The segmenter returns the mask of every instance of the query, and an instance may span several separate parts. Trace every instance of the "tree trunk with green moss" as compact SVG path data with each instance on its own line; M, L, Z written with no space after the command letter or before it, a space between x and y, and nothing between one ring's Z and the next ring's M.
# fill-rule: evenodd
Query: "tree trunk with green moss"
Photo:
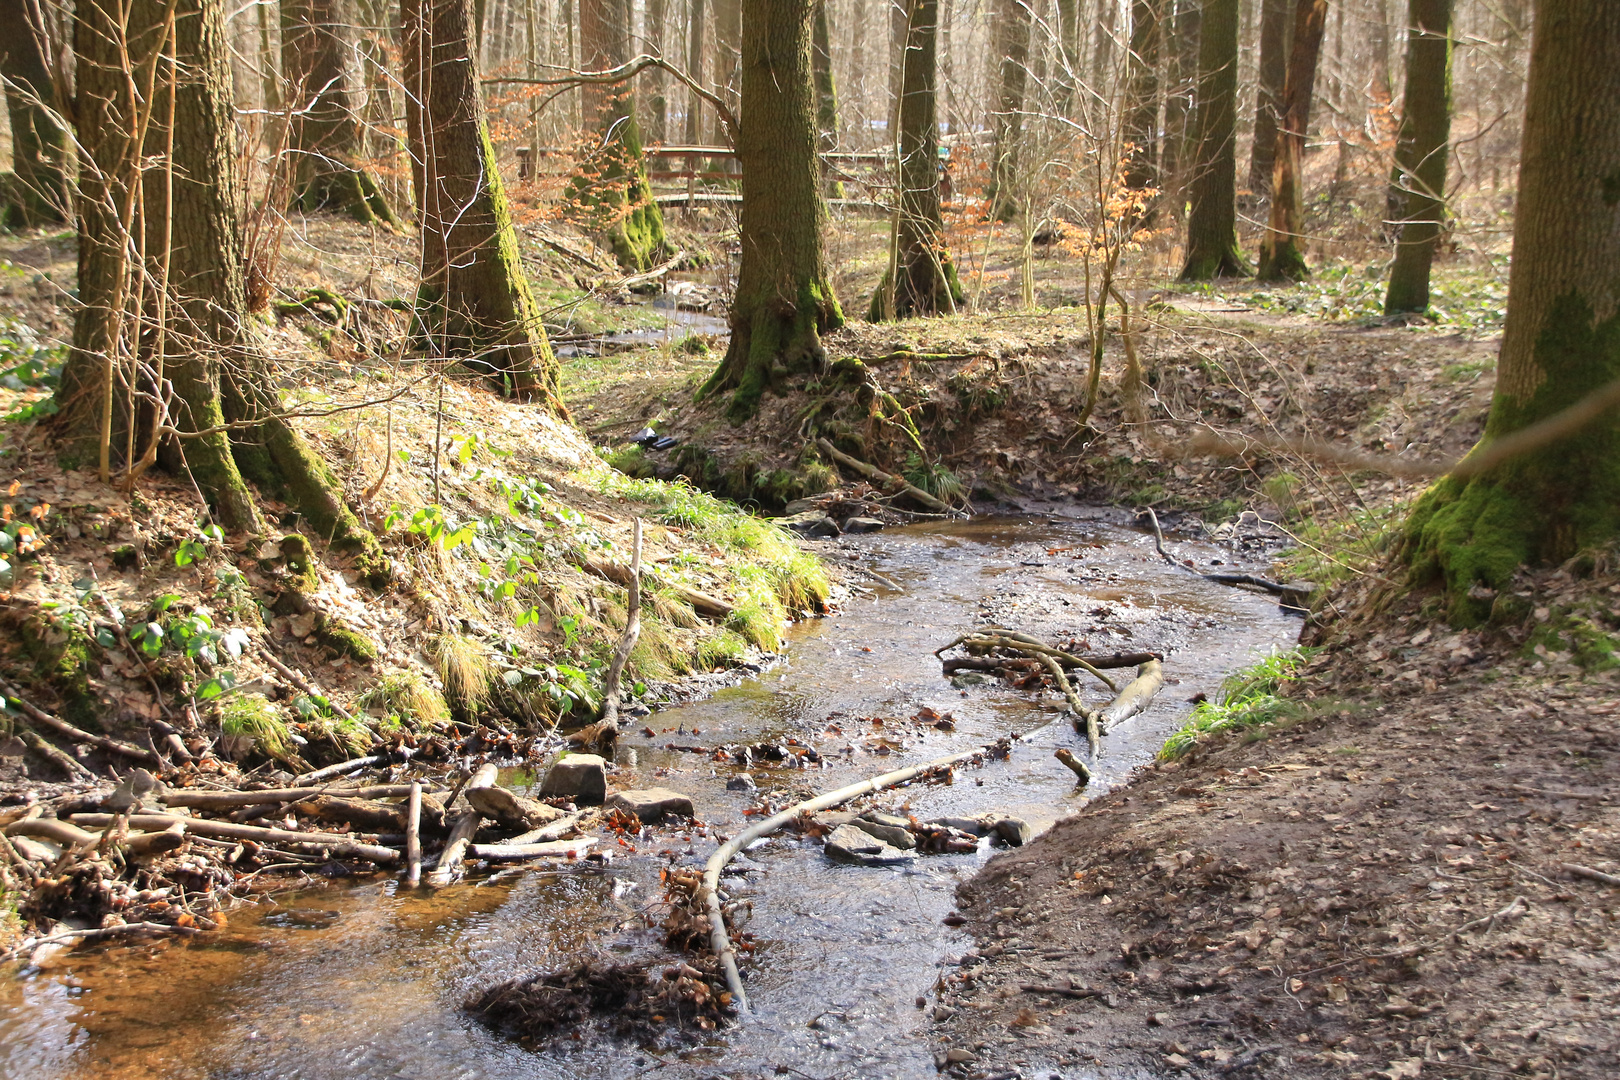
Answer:
M1191 207L1187 229L1187 257L1180 279L1191 281L1249 274L1249 268L1239 249L1236 234L1235 178L1235 110L1239 0L1206 0L1202 8L1196 124L1197 158L1190 184Z
M892 277L886 272L872 301L867 319L919 317L958 310L965 297L945 241L940 197L936 82L937 0L910 0L904 79L900 110L900 183L893 264L898 270L898 286L891 288ZM887 302L892 291L892 311Z
M992 117L993 136L990 199L992 217L999 221L1011 221L1017 214L1017 188L1019 144L1022 140L1022 116L1027 85L1032 11L1026 0L1001 0L993 30L999 85L996 109ZM909 52L905 59L908 71L917 58ZM904 110L904 94L900 105Z
M360 221L398 224L370 171L358 162L364 150L362 125L353 107L350 30L339 14L336 0L281 0L282 65L288 89L291 123L288 146L292 204L306 211L326 209L341 211Z
M582 87L582 105L591 134L587 152L566 193L590 226L605 236L621 266L630 270L646 270L665 253L664 221L647 179L632 84L627 82L614 85ZM629 61L628 0L583 0L579 8L581 60L584 70L607 70Z
M1257 277L1262 281L1303 280L1309 273L1300 244L1304 213L1303 182L1303 158L1312 105L1312 97L1329 0L1298 0L1294 17L1293 38L1276 138L1271 190L1272 196L1267 232L1261 245Z
M1452 0L1410 0L1406 83L1400 136L1397 141L1396 171L1403 204L1397 248L1385 303L1385 314L1427 311L1430 299L1430 271L1445 217L1445 187L1450 149L1452 29Z
M822 372L827 364L820 335L844 323L830 282L824 240L827 217L817 160L817 130L812 65L812 9L817 0L744 0L742 94L747 103L737 140L743 187L740 270L731 312L731 341L725 358L699 393L703 397L734 390L728 413L735 422L754 416L764 391L796 375Z
M485 374L508 394L564 411L556 387L556 364L521 261L515 228L487 126L471 41L471 0L402 0L403 61L408 138L421 231L422 267L415 308L419 333L431 354L460 359L469 369Z
M1557 413L1620 377L1620 109L1620 7L1609 0L1541 0L1535 24L1526 105L1507 317L1490 415L1476 454L1494 441ZM1511 581L1518 567L1558 565L1583 551L1601 550L1620 537L1620 415L1613 411L1546 447L1524 453L1472 478L1444 477L1420 498L1405 526L1405 552L1416 584L1439 583L1454 625L1476 625L1495 613L1512 616Z
M831 153L837 149L839 129L837 93L832 64L827 0L816 0L812 36L813 56L812 60L817 110L818 150L821 155ZM844 190L841 181L829 176L830 163L824 158L819 162L829 198L843 198Z
M218 0L176 0L171 64L161 61L144 148L130 145L138 123L119 55L123 42L137 72L165 47L165 11L158 0L134 0L125 23L107 0L78 5L75 24L79 141L90 159L80 191L80 301L72 349L57 393L65 459L78 464L94 460L109 413L112 458L127 467L149 444L157 425L144 396L165 398L164 423L176 432L158 439L157 460L176 473L188 470L223 525L241 530L262 527L246 481L272 497L285 500L306 518L311 532L359 555L360 567L375 580L387 576L387 559L342 501L341 486L328 467L280 414L273 371L247 313L231 76L223 12ZM168 300L163 307L124 256L132 247L128 227L136 201L145 224L145 273L151 281L168 281ZM139 190L131 190L138 150L147 160ZM166 118L173 107L172 170L165 164L171 139ZM136 357L123 355L131 341L140 343Z
M13 172L10 189L5 194L5 224L24 227L65 221L71 201L66 177L67 133L51 116L57 105L54 85L47 70L26 0L0 0L0 73L5 79L5 94L12 139Z

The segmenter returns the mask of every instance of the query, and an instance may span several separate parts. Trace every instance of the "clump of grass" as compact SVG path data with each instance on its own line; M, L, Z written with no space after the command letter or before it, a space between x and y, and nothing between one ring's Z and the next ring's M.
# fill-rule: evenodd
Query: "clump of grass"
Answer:
M653 471L651 463L647 460L644 448L637 444L617 449L603 448L598 450L598 455L610 466L630 477L643 478L650 477Z
M261 694L242 693L228 698L221 708L221 731L227 736L252 739L257 750L269 757L283 759L290 757L293 750L293 742L287 721L279 709Z
M414 730L419 730L450 719L450 707L444 696L420 672L404 671L388 675L358 700L363 709L384 712L383 727L388 728L402 726Z
M1404 506L1394 505L1375 508L1360 508L1347 517L1328 517L1300 522L1292 533L1299 546L1281 555L1277 561L1278 572L1286 579L1313 581L1321 591L1372 570L1385 556L1397 536L1406 511Z
M489 701L494 669L487 649L480 641L458 634L443 634L434 643L432 655L438 673L445 688L445 694L451 706L465 713L475 713Z
M1254 664L1231 675L1223 682L1218 702L1205 701L1197 705L1187 722L1167 739L1158 756L1160 760L1169 761L1182 757L1202 741L1219 732L1259 728L1298 714L1299 704L1279 696L1282 685L1295 679L1305 662L1319 650L1297 646L1291 649L1274 651Z
M916 451L910 451L907 455L904 471L904 478L916 487L947 503L954 502L962 497L964 489L959 479L953 471L942 464L926 462Z

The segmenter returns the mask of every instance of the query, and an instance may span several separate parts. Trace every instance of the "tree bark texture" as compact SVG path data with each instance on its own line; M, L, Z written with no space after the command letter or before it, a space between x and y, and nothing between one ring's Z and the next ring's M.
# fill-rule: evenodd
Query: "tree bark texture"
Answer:
M714 15L714 54L715 60L714 81L720 91L720 95L734 115L740 113L742 26L742 0L708 0ZM716 114L713 126L713 145L726 145L729 138L723 120Z
M1410 0L1406 73L1401 133L1397 141L1396 170L1404 203L1399 225L1400 231L1385 304L1385 314L1427 311L1430 299L1430 271L1446 215L1445 190L1450 149L1452 30L1452 0Z
M1276 149L1276 137L1287 71L1293 4L1288 0L1259 0L1262 4L1254 130L1249 173L1249 186L1254 196L1263 197L1270 195Z
M825 154L837 150L839 131L839 106L832 62L830 32L827 0L815 0L812 33L812 61L815 91L819 152ZM843 184L835 178L826 183L828 197L839 198L843 197ZM824 178L828 172L828 164L822 160L821 168Z
M1167 41L1167 85L1165 89L1164 142L1160 157L1160 181L1171 193L1176 216L1179 220L1184 212L1184 195L1190 179L1189 171L1196 163L1197 133L1192 122L1195 117L1193 106L1198 84L1198 58L1201 36L1202 0L1175 0L1175 18L1164 27L1174 31Z
M1534 26L1506 324L1492 406L1478 453L1493 441L1561 411L1620 377L1620 109L1620 6L1605 0L1541 0ZM1443 478L1421 498L1406 525L1406 543L1415 583L1439 582L1445 590L1453 623L1472 626L1492 617L1513 620L1512 576L1520 565L1557 565L1583 551L1598 552L1620 536L1620 416L1613 411L1544 449L1522 454L1470 479Z
M820 335L844 323L830 282L824 240L828 212L821 192L812 50L813 8L818 0L745 0L741 91L748 104L741 118L738 145L743 191L739 277L731 312L731 340L725 358L700 392L702 397L734 389L728 412L736 422L754 415L765 390L794 374L819 373L827 366Z
M1181 280L1202 280L1247 274L1249 270L1237 244L1235 193L1235 112L1239 0L1206 0L1202 10L1196 118L1197 152L1195 170L1190 180L1191 205L1187 229L1187 255Z
M27 0L0 0L0 73L5 79L5 96L12 137L13 177L5 198L4 214L8 225L28 227L43 223L65 221L71 202L67 177L67 132L51 117L58 104Z
M1299 242L1304 217L1303 159L1312 106L1312 97L1328 9L1328 0L1298 0L1295 10L1293 36L1276 141L1273 169L1272 196L1267 232L1261 246L1258 275L1261 281L1301 280L1309 274Z
M1157 148L1158 144L1160 27L1164 0L1134 0L1132 7L1129 95L1126 104L1126 139L1130 146L1125 178L1128 187L1139 191L1155 187L1158 179Z
M387 577L387 559L343 503L337 478L280 414L273 373L247 316L232 85L223 14L217 0L176 0L171 27L158 0L135 0L123 20L113 4L81 3L76 14L79 140L86 153L80 190L80 307L73 346L58 392L63 433L74 457L103 434L107 410L116 417L111 445L131 465L145 443L170 470L188 470L219 521L228 528L257 529L261 524L243 478L291 504L306 518L311 532L359 555L358 565L373 581ZM144 242L145 264L133 266L126 255L137 236ZM150 443L163 424L177 433ZM133 80L123 66L125 43ZM156 418L151 402L166 403ZM132 141L144 126L144 145Z
M999 83L996 109L992 117L993 140L992 144L991 213L998 221L1010 221L1017 213L1018 152L1022 136L1022 117L1027 84L1032 15L1026 0L1001 0L994 27L995 58Z
M924 316L955 310L965 301L963 291L945 242L939 185L936 67L938 0L910 0L904 79L900 111L900 156L895 265L898 271L898 284L886 272L869 308L868 319L875 322L890 314L887 298L893 290L893 318Z
M690 9L688 29L687 74L700 85L704 85L704 0L690 0ZM689 92L687 99L687 110L684 127L684 140L687 145L699 145L701 137L702 101L696 94Z
M521 262L516 234L485 118L471 38L470 0L402 0L403 62L408 136L421 230L422 268L416 303L418 330L433 354L461 359L470 369L487 375L509 394L563 411L556 389L556 365Z
M647 72L649 137L654 144L663 144L667 138L667 72L660 68ZM647 50L650 54L663 57L666 25L666 0L648 0L645 11L646 25L645 35Z
M292 203L307 211L334 208L364 222L377 221L391 225L398 224L371 173L357 162L364 150L363 128L354 107L353 45L336 0L281 0L282 65L288 89L290 126L289 144Z
M663 256L665 245L664 221L648 182L631 82L612 85L588 85L582 88L582 103L591 133L585 154L566 194L588 223L605 236L621 266L630 271L646 270ZM586 71L608 70L630 60L628 27L629 0L584 0L580 5L580 35L581 61Z

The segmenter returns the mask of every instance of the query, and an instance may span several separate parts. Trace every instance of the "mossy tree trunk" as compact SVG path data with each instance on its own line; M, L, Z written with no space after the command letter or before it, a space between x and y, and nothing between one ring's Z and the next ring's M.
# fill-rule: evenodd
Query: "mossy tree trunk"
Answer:
M245 481L294 506L320 536L359 554L362 568L375 579L388 573L379 546L344 504L336 476L280 414L273 373L247 314L231 73L223 12L218 0L175 0L171 39L161 0L134 0L124 21L111 1L79 4L75 22L79 140L89 158L80 189L80 306L72 349L58 391L60 428L68 457L87 461L107 432L113 455L129 466L146 446L172 471L189 471L222 525L253 530L262 526ZM155 89L147 101L144 84L124 77L119 46L126 41L131 65L140 72L161 49ZM123 254L135 246L130 231L137 212L144 225L145 268L130 266ZM131 145L143 111L149 115L144 146ZM167 403L161 418L140 402L160 397ZM169 285L161 295L141 279ZM131 166L145 159L144 176Z
M1249 173L1249 186L1255 196L1264 197L1270 194L1276 150L1276 137L1285 84L1290 44L1291 19L1293 4L1288 0L1262 0L1255 117Z
M1303 220L1303 160L1319 56L1325 29L1328 0L1298 0L1294 15L1293 36L1276 138L1268 226L1260 251L1258 278L1262 281L1301 280L1309 274L1300 243Z
M992 148L990 202L991 216L1000 221L1011 221L1017 213L1018 152L1022 137L1024 103L1027 87L1032 11L1026 0L1001 0L995 18L993 37L999 82L995 110L992 116ZM916 54L909 54L903 65L908 73L917 61ZM905 93L903 89L900 103L903 112Z
M812 14L817 0L745 0L741 90L747 103L737 138L743 189L739 278L731 311L731 342L723 361L699 393L703 397L734 390L728 412L735 422L754 416L764 391L794 375L820 372L827 366L820 335L844 323L830 282L824 240L827 218L817 158L817 128L812 66Z
M1491 410L1478 452L1495 440L1545 419L1620 377L1620 109L1620 7L1609 0L1541 0L1535 22L1527 95L1507 316ZM1504 595L1518 567L1556 565L1582 551L1604 548L1620 536L1620 416L1612 411L1553 444L1512 458L1473 478L1444 477L1419 500L1405 527L1405 551L1416 583L1440 582L1453 623L1473 626L1491 615L1494 595Z
M1403 198L1400 232L1385 303L1385 314L1427 311L1430 298L1430 271L1446 213L1445 188L1450 151L1452 28L1452 0L1410 0L1406 73L1401 133L1397 141L1396 171Z
M397 225L397 221L369 170L358 162L364 151L363 128L353 106L353 49L346 20L339 13L337 0L280 0L282 65L288 89L290 125L288 147L292 204L307 211L330 209L348 214L360 221Z
M5 223L22 227L65 221L71 202L66 175L67 133L51 116L58 105L54 85L47 70L27 0L0 0L0 73L5 79L5 96L12 137L13 186L6 194Z
M815 89L819 155L831 153L837 149L839 130L838 101L832 63L827 0L818 0L814 5L812 36L812 62ZM844 193L842 182L829 176L830 163L823 157L820 164L829 197L842 198Z
M422 267L416 305L419 330L433 354L458 358L471 369L487 375L507 393L563 411L556 387L556 364L521 261L516 234L485 117L471 37L472 15L470 0L401 0L407 130L421 232Z
M1139 191L1155 187L1158 179L1157 159L1159 104L1159 81L1158 77L1162 16L1165 0L1133 0L1129 65L1130 78L1125 137L1130 146L1124 181L1131 189Z
M867 317L873 322L885 317L904 318L956 311L964 301L964 293L945 241L939 185L939 147L937 117L936 50L938 31L938 0L910 0L903 89L899 116L900 152L898 208L891 265L898 274L897 283L887 272L874 297ZM892 311L887 300L892 291Z
M1187 229L1186 259L1181 280L1208 280L1224 276L1246 275L1250 270L1239 249L1236 234L1235 178L1235 112L1239 0L1205 0L1202 10L1198 69L1199 73L1196 111L1197 157L1190 183L1191 205Z
M620 265L629 270L645 270L661 257L665 248L664 222L647 180L632 83L589 85L582 88L582 105L591 134L589 150L569 186L568 195L589 223L607 239ZM584 70L601 71L620 65L630 60L628 30L629 0L583 0L579 8L581 60Z

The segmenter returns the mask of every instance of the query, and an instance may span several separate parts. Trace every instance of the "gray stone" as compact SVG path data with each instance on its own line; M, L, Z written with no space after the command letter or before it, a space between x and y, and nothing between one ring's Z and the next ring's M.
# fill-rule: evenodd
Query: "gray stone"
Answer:
M791 517L802 514L808 511L820 511L823 504L826 500L826 495L821 495L793 500L784 507L784 515Z
M869 811L859 816L866 821L895 828L909 829L911 823L908 817L876 811Z
M654 788L616 792L606 798L606 806L610 809L619 809L635 814L644 824L660 821L667 815L694 817L694 807L689 797L665 788Z
M468 803L482 815L494 819L507 830L522 832L549 824L565 816L563 811L541 802L519 796L504 787L492 786L470 790L465 793Z
M601 805L606 797L606 763L602 757L590 754L568 754L558 760L548 771L542 784L540 794L542 798L563 796L570 798L579 806Z
M752 792L757 790L757 784L751 775L747 773L742 773L729 778L726 784L726 790Z
M986 815L991 818L991 826L997 836L1010 846L1024 846L1032 837L1032 828L1026 821L1012 816Z
M857 820L858 815L848 811L824 811L817 814L815 820L822 826L830 830Z
M906 862L915 858L915 852L900 850L870 835L853 824L838 826L825 840L824 853L832 860L866 866L883 866Z
M842 524L842 531L847 534L861 534L879 531L885 527L885 523L877 519L857 516L846 519Z
M969 687L983 685L988 682L984 675L974 672L968 672L951 677L951 686L957 689L965 689Z
M926 824L950 828L974 836L983 836L990 828L982 818L951 817L940 817L930 821Z
M912 850L916 845L916 839L907 829L870 820L858 819L851 824L869 835L901 850Z
M819 511L812 510L795 515L773 519L775 523L803 537L810 538L827 538L840 536L840 530L836 522Z

